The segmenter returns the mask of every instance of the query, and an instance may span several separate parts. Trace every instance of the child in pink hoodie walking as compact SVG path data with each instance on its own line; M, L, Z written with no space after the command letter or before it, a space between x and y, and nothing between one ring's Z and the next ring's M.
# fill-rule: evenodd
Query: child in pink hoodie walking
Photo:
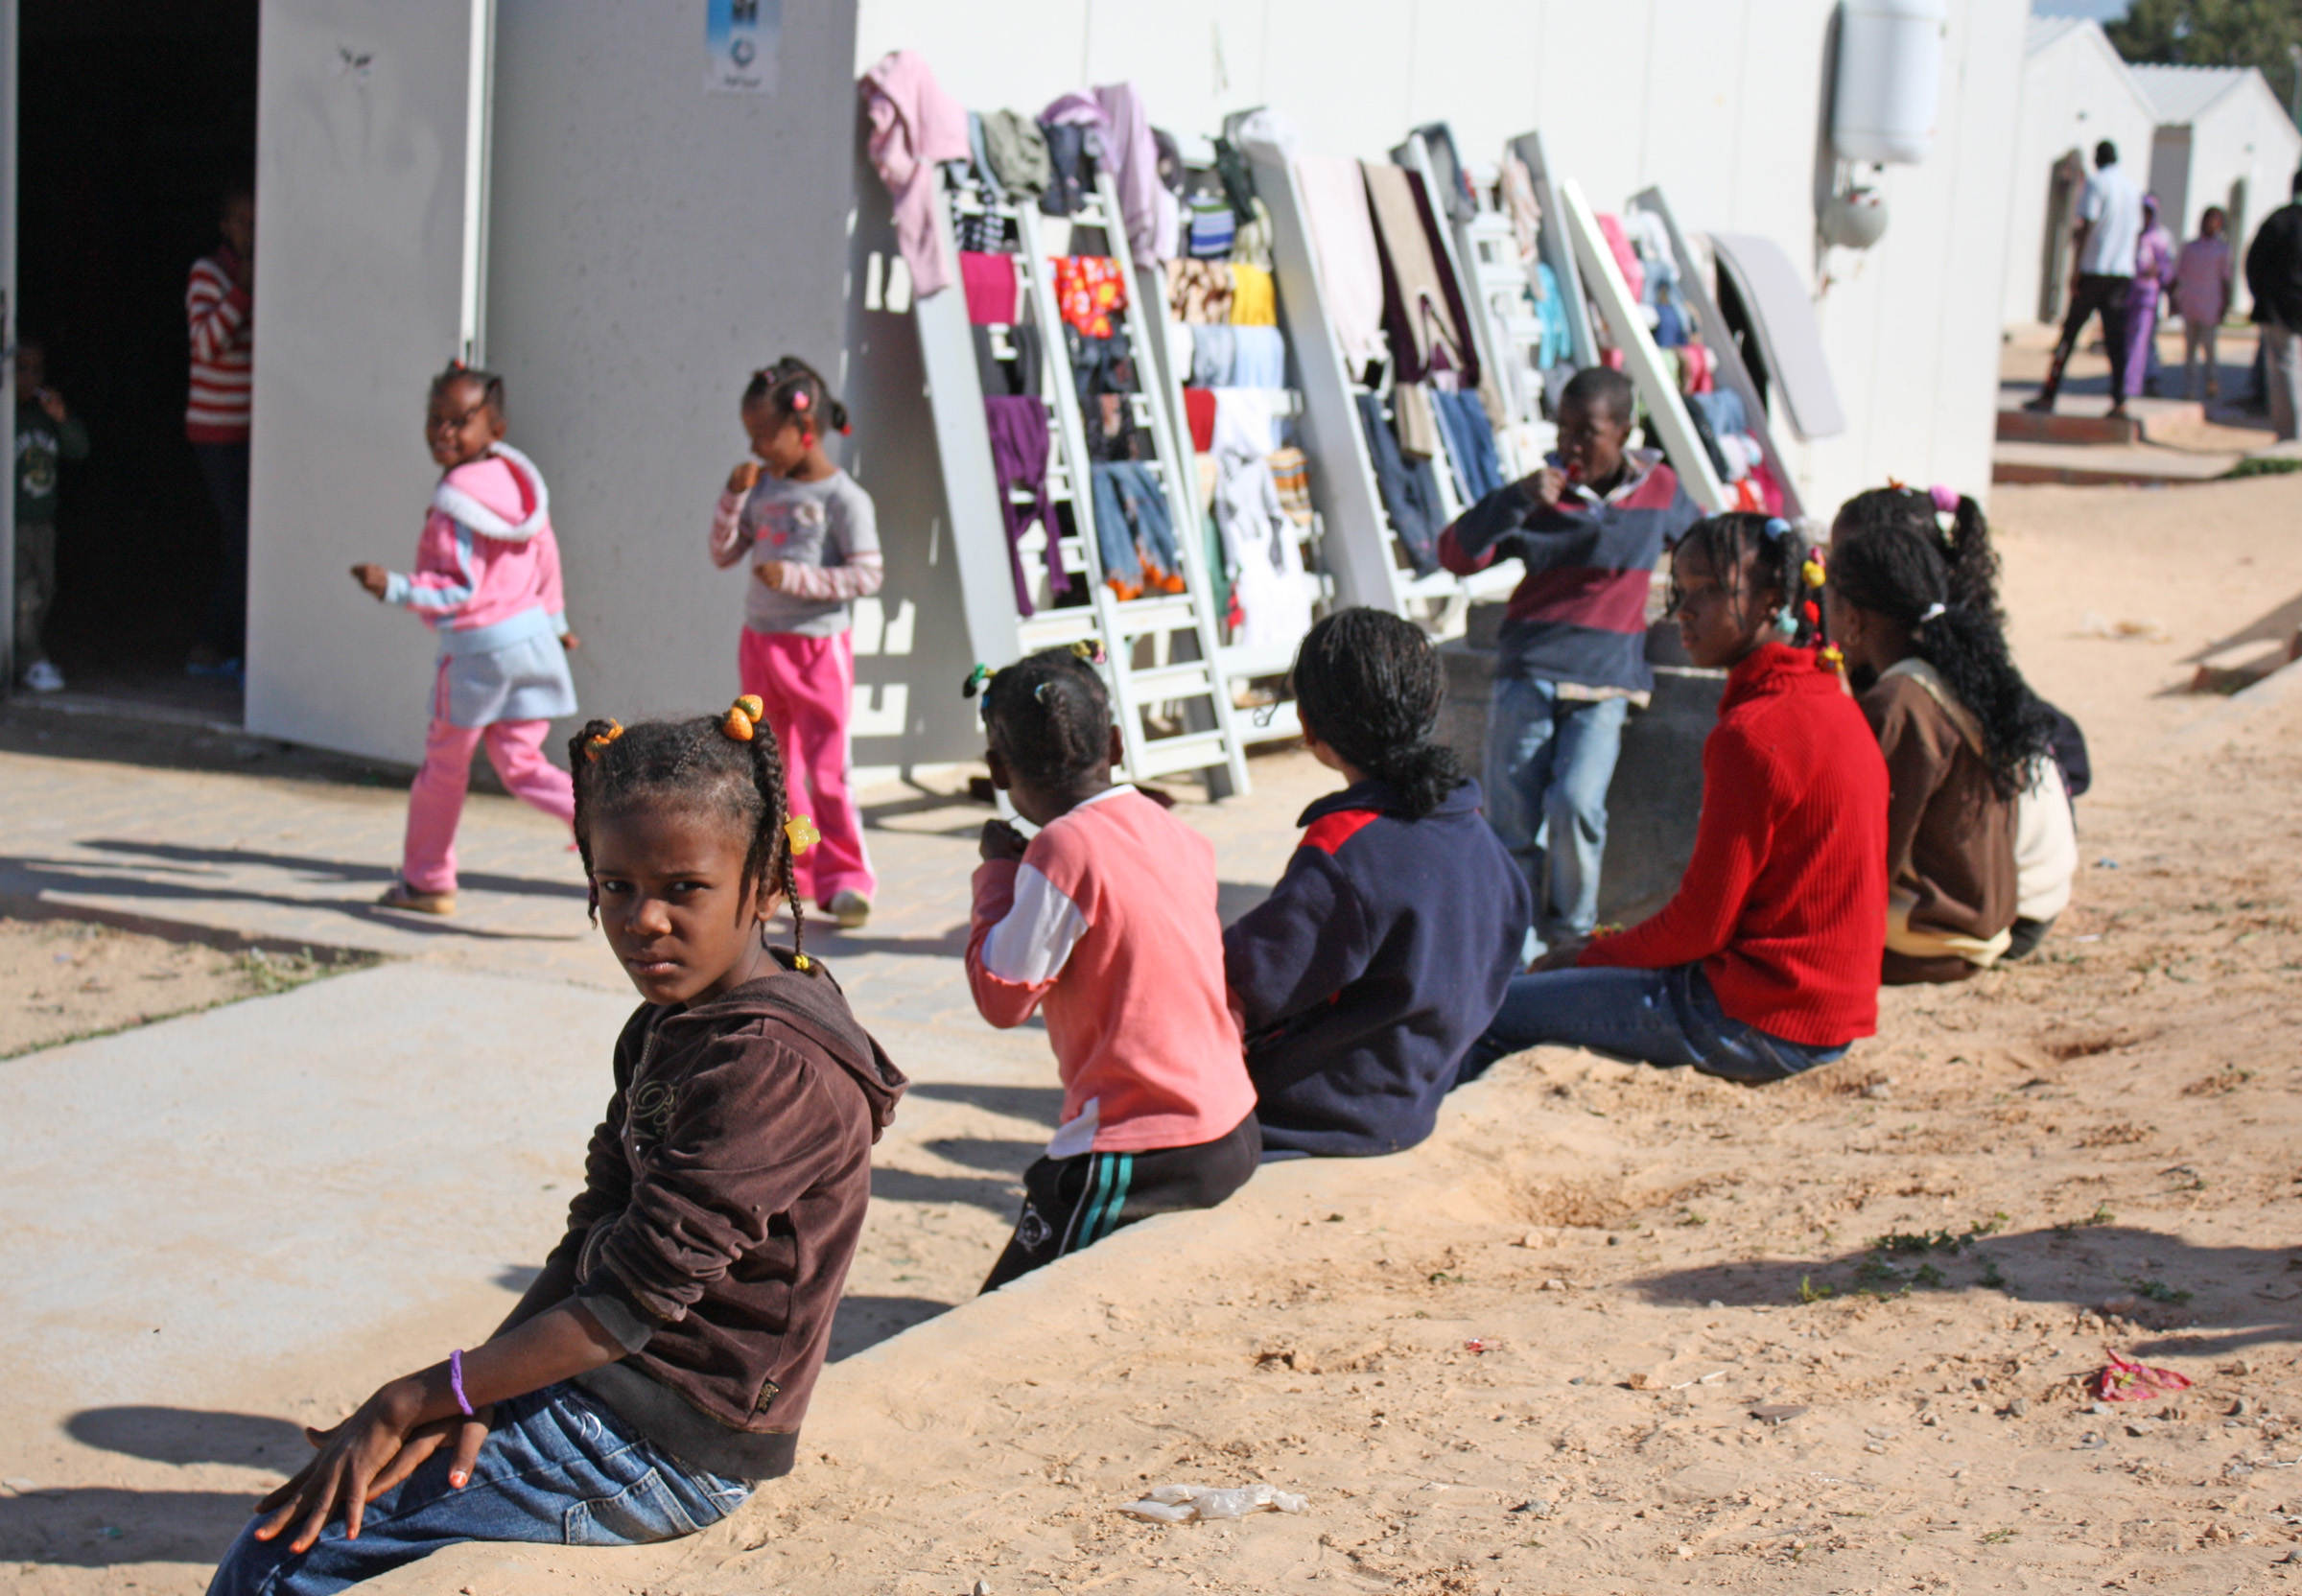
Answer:
M795 803L810 809L821 842L796 860L796 894L816 904L845 929L866 923L876 883L849 783L849 722L855 679L852 601L880 593L883 568L872 499L823 449L827 434L847 430L846 411L809 364L788 356L754 374L740 409L752 452L731 474L710 527L710 552L716 566L727 568L751 559L738 665L741 691L760 698L787 763Z
M579 645L565 620L559 556L549 517L546 486L533 462L504 441L504 386L499 376L456 364L433 381L425 429L428 447L443 472L423 529L413 574L393 573L372 563L352 566L351 575L373 598L413 609L438 635L440 646L425 756L411 790L401 878L378 901L388 906L444 916L454 913L457 880L454 846L473 752L482 741L503 783L514 795L564 822L573 823L572 780L541 751L550 719L575 715L577 705L565 656Z

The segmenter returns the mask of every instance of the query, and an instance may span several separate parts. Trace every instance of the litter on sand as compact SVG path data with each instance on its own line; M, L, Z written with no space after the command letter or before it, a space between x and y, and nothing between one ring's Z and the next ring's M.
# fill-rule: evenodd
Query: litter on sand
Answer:
M1189 1485L1165 1485L1153 1490L1146 1498L1120 1506L1119 1512L1140 1519L1168 1524L1240 1518L1253 1512L1273 1511L1301 1514L1308 1506L1304 1496L1279 1490L1266 1483L1232 1488L1211 1488Z
M2146 1366L2124 1357L2111 1349L2104 1348L2107 1365L2094 1376L2096 1395L2103 1402L2152 1401L2190 1388L2193 1381L2176 1372Z

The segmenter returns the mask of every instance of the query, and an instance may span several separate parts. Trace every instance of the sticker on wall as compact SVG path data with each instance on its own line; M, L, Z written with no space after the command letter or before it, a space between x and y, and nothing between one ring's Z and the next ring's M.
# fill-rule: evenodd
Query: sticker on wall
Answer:
M773 93L777 86L783 0L708 0L706 89L725 93Z

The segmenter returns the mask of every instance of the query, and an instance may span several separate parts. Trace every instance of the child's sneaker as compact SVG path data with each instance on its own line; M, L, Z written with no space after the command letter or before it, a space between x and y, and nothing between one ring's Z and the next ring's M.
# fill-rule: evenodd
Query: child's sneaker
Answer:
M857 892L850 889L837 892L826 906L835 925L844 929L859 928L868 922L872 909L871 900Z
M376 901L378 905L442 917L452 917L456 911L456 893L452 891L424 891L412 888L404 880L396 880Z
M30 665L24 676L25 685L34 692L50 692L64 691L66 684L65 679L59 669L48 659L40 659Z

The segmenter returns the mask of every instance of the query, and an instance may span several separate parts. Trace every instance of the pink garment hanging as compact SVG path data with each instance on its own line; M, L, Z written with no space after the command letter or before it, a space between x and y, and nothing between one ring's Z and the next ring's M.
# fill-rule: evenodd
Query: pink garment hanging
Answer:
M940 87L922 57L912 51L896 51L876 63L859 83L871 128L867 147L870 159L892 199L899 246L911 276L914 296L929 295L951 285L951 271L935 226L939 163L970 157L966 109Z
M1009 254L960 251L960 269L971 325L1014 325L1018 319L1018 281L1015 257Z
M1160 178L1157 168L1157 152L1142 95L1131 82L1095 87L1093 97L1107 117L1107 166L1115 180L1134 263L1139 268L1157 266L1175 256L1180 216L1178 200Z
M1360 162L1348 156L1301 156L1294 164L1316 249L1321 283L1329 320L1355 381L1368 363L1387 356L1381 333L1385 298L1381 266Z
M1598 213L1595 220L1623 275L1631 296L1633 301L1643 299L1644 270L1629 240L1619 218L1613 214Z

